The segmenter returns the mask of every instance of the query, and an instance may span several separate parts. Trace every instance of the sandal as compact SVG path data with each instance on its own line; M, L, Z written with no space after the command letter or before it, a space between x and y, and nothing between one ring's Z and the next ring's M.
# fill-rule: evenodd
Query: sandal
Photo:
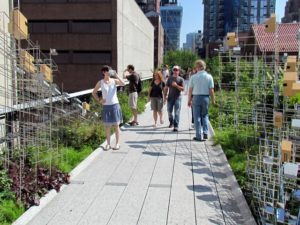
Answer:
M107 144L104 148L104 149L102 150L107 151L112 148L111 147L111 146Z
M120 145L118 144L117 143L115 147L113 147L113 150L119 150L120 149Z

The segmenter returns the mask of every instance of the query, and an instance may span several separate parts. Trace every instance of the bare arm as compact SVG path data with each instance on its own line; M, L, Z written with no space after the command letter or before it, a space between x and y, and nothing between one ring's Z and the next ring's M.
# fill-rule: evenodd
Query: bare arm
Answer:
M169 87L167 86L165 86L163 91L164 95L164 102L167 100L168 96Z
M100 88L101 84L101 83L99 80L93 90L92 95L94 99L98 102L100 102L101 99L99 97L97 93Z
M192 94L193 88L191 87L189 87L188 92L188 106L190 107L192 104Z
M209 89L209 93L212 99L213 104L215 105L216 104L215 99L214 90L215 89L211 88Z
M184 87L179 85L174 81L172 82L172 86L176 88L180 91L184 91Z
M117 79L114 79L117 85L121 86L125 86L125 83L123 79L121 78L120 77L116 72L116 75Z

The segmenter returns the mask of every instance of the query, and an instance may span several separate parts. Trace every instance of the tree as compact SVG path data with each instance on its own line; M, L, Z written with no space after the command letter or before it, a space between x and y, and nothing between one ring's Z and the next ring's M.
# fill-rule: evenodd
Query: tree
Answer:
M181 66L181 68L185 70L188 68L193 68L194 66L194 62L197 60L198 56L194 53L190 51L183 51L178 50L174 51L168 51L164 56L164 64L168 64L171 67L175 65L177 65Z

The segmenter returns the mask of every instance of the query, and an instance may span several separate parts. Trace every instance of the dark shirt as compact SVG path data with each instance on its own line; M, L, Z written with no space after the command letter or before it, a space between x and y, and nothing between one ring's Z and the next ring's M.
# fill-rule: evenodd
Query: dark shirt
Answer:
M155 84L154 80L153 82L152 80L151 86L152 88L150 92L150 97L154 97L163 98L163 88L165 87L165 83L163 81L158 84Z
M137 73L135 72L134 71L131 75L127 76L127 80L129 81L129 93L136 92L137 92L137 86L138 80L139 78Z
M181 96L180 95L181 91L176 88L172 86L172 82L175 81L179 86L183 87L184 79L182 77L178 76L177 77L171 76L167 81L167 82L166 86L170 88L169 89L168 100L172 99L176 99Z

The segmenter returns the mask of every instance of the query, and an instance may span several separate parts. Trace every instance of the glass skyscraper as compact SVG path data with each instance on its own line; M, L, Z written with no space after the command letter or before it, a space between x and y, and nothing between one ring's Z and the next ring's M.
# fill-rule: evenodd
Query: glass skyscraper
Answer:
M204 38L205 44L211 42L215 42L222 39L228 32L245 31L249 31L251 24L263 23L271 14L275 12L275 4L276 0L203 0L204 8Z
M177 0L172 0L166 1L162 1L162 6L161 4L160 11L162 20L162 24L164 29L165 34L164 51L165 52L172 50L176 50L179 49L180 45L180 33L182 18L182 14L183 10L182 7L177 5Z

